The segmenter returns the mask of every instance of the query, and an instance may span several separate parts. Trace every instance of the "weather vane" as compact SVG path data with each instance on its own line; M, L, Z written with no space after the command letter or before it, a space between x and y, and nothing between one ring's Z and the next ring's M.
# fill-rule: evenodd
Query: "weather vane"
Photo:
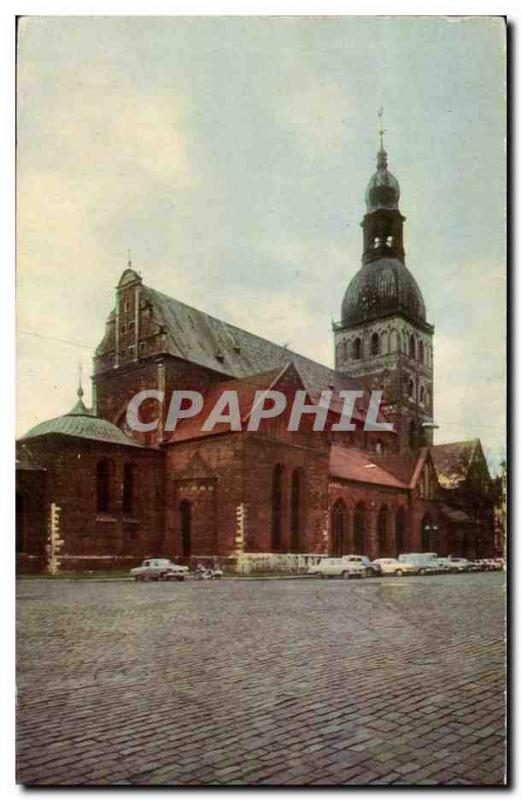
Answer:
M379 137L380 135L380 149L384 151L383 140L383 136L386 131L387 130L383 128L383 108L382 105L378 111L378 115L380 124Z

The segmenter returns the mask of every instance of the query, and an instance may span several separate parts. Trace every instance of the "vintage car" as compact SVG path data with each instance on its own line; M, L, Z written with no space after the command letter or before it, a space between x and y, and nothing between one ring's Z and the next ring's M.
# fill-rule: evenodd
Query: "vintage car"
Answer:
M308 570L308 574L317 576L323 578L333 578L337 577L347 579L353 577L366 577L366 569L364 564L359 561L351 561L346 557L328 557L322 559L317 563L310 566Z
M137 581L148 581L153 580L157 581L170 580L182 581L189 572L188 567L178 565L165 558L150 558L144 560L141 565L130 570L130 575Z
M418 564L405 561L400 561L394 558L380 558L373 561L373 563L379 566L383 575L383 576L390 575L400 576L410 574L424 574L422 566Z
M348 562L361 564L365 570L366 577L378 577L382 575L382 571L379 565L371 561L367 556L353 555L344 555L342 557L343 561L348 561Z

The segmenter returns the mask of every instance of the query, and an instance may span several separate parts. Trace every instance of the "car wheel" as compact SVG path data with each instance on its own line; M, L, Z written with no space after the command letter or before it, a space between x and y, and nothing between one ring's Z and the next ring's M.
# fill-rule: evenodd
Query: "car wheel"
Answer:
M396 576L399 577L403 576L403 571L401 569L397 569L395 573Z
M179 576L175 576L175 580L178 581L182 581L184 580L184 576L182 575L177 575Z
M348 580L350 577L350 573L345 571L341 573L341 578L345 580Z
M143 581L143 576L139 575L136 575L135 577L135 581L139 582Z
M425 569L420 569L419 571L419 575L421 575L421 576L426 574L426 573Z
M374 573L374 572L371 568L367 568L365 574L367 575L365 576L369 578L373 577Z

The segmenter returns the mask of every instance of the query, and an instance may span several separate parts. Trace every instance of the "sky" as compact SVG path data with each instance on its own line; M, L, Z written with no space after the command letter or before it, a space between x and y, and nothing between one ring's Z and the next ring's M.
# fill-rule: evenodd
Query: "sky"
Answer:
M377 111L382 105L389 167L400 183L407 265L422 289L429 321L434 325L436 443L480 437L493 472L505 454L506 351L505 176L505 31L501 18L383 17L55 17L26 17L19 22L17 88L17 431L20 436L37 422L65 413L74 405L80 362L88 401L92 356L114 302L114 288L130 257L147 285L326 364L333 365L332 320L338 321L345 287L360 267L365 186L374 170L379 141Z

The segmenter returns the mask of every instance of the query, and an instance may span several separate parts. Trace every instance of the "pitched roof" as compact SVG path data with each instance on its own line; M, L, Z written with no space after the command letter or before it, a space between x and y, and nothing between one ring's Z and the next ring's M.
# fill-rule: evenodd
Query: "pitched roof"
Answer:
M329 469L331 477L401 489L409 489L408 485L404 483L374 463L365 452L358 450L345 448L334 444L330 450L330 458Z
M478 438L461 442L450 443L433 446L430 449L433 460L441 488L454 489L467 480L471 464L477 450L480 446L480 442Z
M330 387L336 389L362 389L362 385L346 375L303 356L275 343L211 316L143 284L142 297L154 305L159 321L164 323L166 352L224 374L239 378L263 373L283 366L291 360L298 369L307 390L311 392L319 392Z
M240 418L244 429L253 408L256 392L262 390L276 389L287 396L287 409L289 408L296 390L304 388L305 384L299 369L292 360L281 368L277 368L257 375L249 375L243 378L228 380L209 386L205 392L202 410L196 415L180 421L171 435L170 442L176 442L223 433L230 433L230 423L218 423L209 431L204 431L202 427L204 422L220 397L225 392L234 391L237 395ZM355 424L365 422L365 411L358 400L354 405L352 418ZM341 413L342 407L342 401L333 392L330 407L333 414ZM318 404L320 397L319 393L309 393L310 401Z

